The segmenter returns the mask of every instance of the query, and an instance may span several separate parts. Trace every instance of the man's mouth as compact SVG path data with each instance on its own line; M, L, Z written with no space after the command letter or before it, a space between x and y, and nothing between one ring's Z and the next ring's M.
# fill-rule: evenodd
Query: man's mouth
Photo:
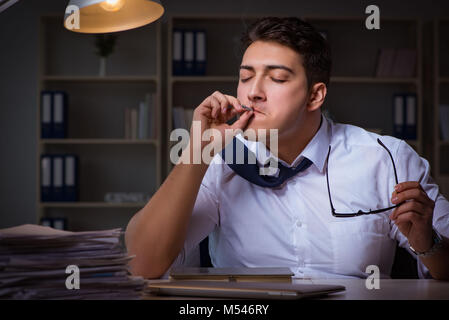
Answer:
M255 112L260 113L264 115L266 115L266 113L261 110L259 110L261 109L257 106L250 105L250 106L254 111Z

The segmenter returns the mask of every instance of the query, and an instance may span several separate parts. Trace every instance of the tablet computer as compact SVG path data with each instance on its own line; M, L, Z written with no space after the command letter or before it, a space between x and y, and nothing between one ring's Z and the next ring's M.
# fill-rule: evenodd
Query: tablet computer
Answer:
M306 284L279 282L234 282L212 281L204 281L198 280L194 281L182 280L176 280L178 281L159 282L149 284L146 291L153 294L161 295L206 297L256 299L300 299L314 297L344 291L346 287L339 285L328 285Z
M288 267L239 267L215 268L206 268L184 267L176 267L171 270L169 275L171 280L204 280L241 281L270 282L291 282L291 279L294 274Z

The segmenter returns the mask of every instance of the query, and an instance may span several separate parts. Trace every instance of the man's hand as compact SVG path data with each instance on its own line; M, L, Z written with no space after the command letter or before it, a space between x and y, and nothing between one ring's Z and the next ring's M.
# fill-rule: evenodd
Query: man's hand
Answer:
M433 212L435 205L434 201L429 198L418 182L412 181L401 183L395 186L395 190L392 195L392 204L402 204L394 210L390 217L398 227L401 232L406 236L411 246L418 252L424 252L428 250L433 246L432 233L432 224Z
M213 141L213 143L221 144L223 148L225 145L226 133L228 134L232 131L225 132L226 129L230 129L234 130L239 129L243 131L247 125L249 120L253 115L253 111L248 111L243 108L237 98L232 96L223 94L217 91L208 97L194 110L193 121L199 121L201 124L201 137L206 129L216 129L221 133L222 141ZM225 123L237 115L241 115L238 120L231 125ZM201 146L201 150L212 141L202 141L197 144ZM193 125L190 133L193 138ZM233 137L227 137L228 139Z

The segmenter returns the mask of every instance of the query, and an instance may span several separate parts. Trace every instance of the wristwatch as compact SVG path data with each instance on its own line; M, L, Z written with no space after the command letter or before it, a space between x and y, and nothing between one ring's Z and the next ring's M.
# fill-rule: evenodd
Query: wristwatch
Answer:
M433 228L432 234L433 242L433 246L428 250L424 252L418 252L411 246L410 245L410 249L415 255L420 256L429 256L433 254L441 248L443 244L443 239L441 235Z

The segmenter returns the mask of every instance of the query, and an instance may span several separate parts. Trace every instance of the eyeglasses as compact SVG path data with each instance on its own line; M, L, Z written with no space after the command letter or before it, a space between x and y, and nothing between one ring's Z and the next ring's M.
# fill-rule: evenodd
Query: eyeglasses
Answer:
M329 146L329 150L327 155L326 164L326 174L327 186L330 204L333 216L341 218L352 217L363 215L375 214L387 211L395 208L401 205L403 203L386 208L366 211L360 210L358 212L348 213L340 213L336 212L332 202L330 188L329 184L328 167L329 157L331 149L331 146ZM398 181L396 169L394 161L390 151L378 138L377 141L388 153L391 159L393 166L396 184L398 184Z

